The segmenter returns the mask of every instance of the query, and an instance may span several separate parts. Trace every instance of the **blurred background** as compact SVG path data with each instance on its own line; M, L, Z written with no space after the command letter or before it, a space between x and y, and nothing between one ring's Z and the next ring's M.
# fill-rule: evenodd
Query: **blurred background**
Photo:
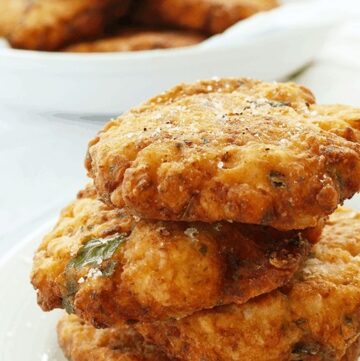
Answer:
M277 8L255 14L230 26L225 32L213 35L201 32L201 38L185 47L181 39L179 47L172 48L174 44L179 44L179 39L159 37L158 33L142 38L131 36L130 48L127 33L114 43L96 43L96 47L87 44L64 51L44 43L33 43L37 32L30 32L30 42L20 41L18 33L7 37L4 31L0 51L0 163L1 167L0 188L0 255L4 253L20 241L29 232L56 215L61 207L66 204L87 181L83 162L88 142L109 118L117 115L143 100L181 81L189 81L216 76L250 76L266 80L293 80L309 87L316 95L319 103L342 103L360 106L360 2L356 0L291 0L281 2ZM360 209L360 202L357 196L350 204ZM6 0L0 0L0 11L6 4ZM113 33L104 35L105 39L113 38ZM10 22L10 15L5 20L0 18L3 23Z

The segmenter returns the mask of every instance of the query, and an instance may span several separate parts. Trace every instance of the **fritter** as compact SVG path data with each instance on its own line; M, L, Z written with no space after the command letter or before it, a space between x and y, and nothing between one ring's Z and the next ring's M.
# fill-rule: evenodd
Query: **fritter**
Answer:
M360 144L340 137L335 129L323 130L311 117L311 110L315 103L314 95L307 89L292 83L266 83L250 79L240 78L203 81L187 85L180 85L150 100L107 124L97 137L90 142L86 162L89 175L94 179L98 192L106 203L116 207L126 206L134 213L143 218L163 220L216 222L225 220L271 226L280 230L301 229L314 226L323 218L334 211L337 205L360 189Z
M98 330L86 324L77 317L73 315L66 315L58 322L57 330L59 343L66 357L72 361L170 361L170 359L154 345L147 343L140 334L130 327L126 327L115 329Z
M313 122L319 125L322 129L330 131L337 134L346 139L356 142L360 143L360 108L354 108L350 106L342 105L314 105L310 107L310 115Z
M59 343L66 357L73 361L124 361L152 361L166 361L170 360L160 349L158 346L146 342L142 336L130 326L125 327L102 329L100 330L86 324L77 317L73 315L65 315L59 322L57 328ZM357 361L360 355L360 340L359 338L348 347L341 361ZM314 354L313 357L307 356L307 358L294 358L291 360L319 360Z
M360 357L360 336L348 349L346 353L342 359L340 360L343 361L358 361Z
M24 10L25 2L24 0L0 0L0 37L4 37L13 29Z
M184 47L197 44L205 40L206 36L194 32L174 30L161 30L141 28L135 29L128 28L117 32L117 34L104 38L93 41L78 43L68 47L63 51L72 52L116 52L135 51Z
M114 22L126 13L128 9L130 1L126 0L39 0L28 1L28 0L2 0L0 7L3 11L0 17L0 28L5 26L6 36L13 47L18 48L36 50L56 50L72 42L98 36L103 33L107 26Z
M80 194L80 198L64 210L57 225L44 239L35 256L31 282L38 291L38 302L44 310L63 307L98 327L111 326L134 320L148 321L171 318L180 318L202 309L230 303L243 303L254 297L277 288L287 283L306 258L309 250L308 238L314 239L314 230L301 233L296 231L282 232L266 227L238 224L225 222L213 224L133 220L124 210L112 209L95 199L94 191L90 188Z
M135 3L135 8L133 16L134 20L140 23L151 25L167 25L203 31L212 34L218 33L222 32L238 21L246 18L258 12L272 9L278 5L278 0L143 0Z
M289 285L252 300L243 305L230 305L199 312L183 319L149 324L137 324L137 328L145 336L168 352L184 360L200 361L293 361L297 360L308 361L333 361L350 359L354 360L358 352L358 340L360 333L360 214L349 210L341 210L329 218L320 241L315 245L309 258L302 269Z

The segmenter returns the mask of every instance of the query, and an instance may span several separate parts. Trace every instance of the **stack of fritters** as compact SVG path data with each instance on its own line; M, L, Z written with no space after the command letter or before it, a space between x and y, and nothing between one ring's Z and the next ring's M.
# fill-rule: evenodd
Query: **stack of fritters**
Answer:
M63 212L56 226L44 239L35 256L31 282L38 291L38 303L45 310L62 307L74 315L63 317L58 326L59 343L71 361L94 360L278 361L298 360L355 361L359 353L360 319L360 215L350 210L339 209L328 218L342 202L360 190L360 110L346 106L319 106L308 89L291 83L267 83L241 78L205 81L176 87L109 122L89 145L86 166L93 180Z
M130 51L189 46L200 42L210 35L222 32L235 23L256 13L272 9L278 5L278 0L140 0L0 0L0 36L5 36L13 47L23 49L53 51L62 50L73 52L99 52Z

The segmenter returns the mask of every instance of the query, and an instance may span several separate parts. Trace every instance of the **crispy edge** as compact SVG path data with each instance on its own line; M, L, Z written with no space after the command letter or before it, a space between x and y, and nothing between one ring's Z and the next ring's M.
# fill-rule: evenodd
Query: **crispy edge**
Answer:
M141 335L129 326L115 329L98 330L86 324L77 317L73 315L65 315L59 321L57 326L58 342L66 357L72 361L167 361L171 361L162 351L155 346L145 341Z
M360 143L360 108L356 108L351 106L337 104L335 105L319 105L315 104L309 107L311 120L313 122L323 129L336 134L350 141Z
M134 218L122 210L112 209L101 202L96 200L97 194L95 189L92 185L88 185L85 189L79 192L76 200L72 202L62 210L58 221L51 231L45 235L34 256L33 261L33 265L30 278L32 284L37 291L37 297L38 303L44 311L49 311L55 308L60 308L64 307L64 296L68 291L64 284L60 280L64 275L65 269L68 261L75 256L81 245L91 238L97 237L104 238L117 234L130 232L134 223ZM71 239L73 244L69 244Z

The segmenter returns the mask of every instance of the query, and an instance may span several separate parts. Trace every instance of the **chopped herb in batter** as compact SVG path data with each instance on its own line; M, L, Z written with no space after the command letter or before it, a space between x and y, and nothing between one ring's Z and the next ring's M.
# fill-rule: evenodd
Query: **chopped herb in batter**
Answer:
M127 238L127 234L121 234L114 237L102 239L93 239L89 241L80 248L76 256L68 263L67 268L74 268L78 269L85 266L96 266L100 265L104 261L110 259L115 252L121 244L125 242Z

